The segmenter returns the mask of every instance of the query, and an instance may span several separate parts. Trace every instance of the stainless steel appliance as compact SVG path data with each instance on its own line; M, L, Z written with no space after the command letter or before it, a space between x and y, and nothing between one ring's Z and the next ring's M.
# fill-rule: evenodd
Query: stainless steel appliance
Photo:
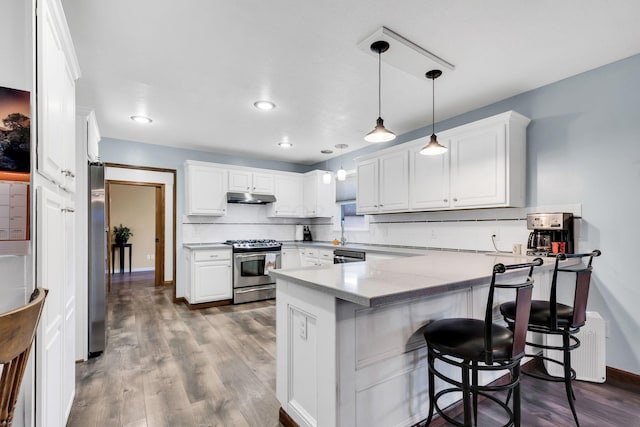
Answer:
M99 355L105 350L107 337L106 332L107 281L108 267L107 262L105 208L104 166L100 163L89 163L89 188L88 245L89 251L88 258L89 262L88 269L88 344L89 356L93 357Z
M336 264L356 262L366 261L366 253L363 251L354 250L350 249L334 249L334 258L333 263Z
M275 280L268 274L270 269L277 269L281 267L281 249L282 243L274 240L229 240L224 243L232 245L233 259L233 288L234 292L233 299L234 304L243 303L267 299L275 298Z
M574 245L573 214L569 213L535 213L527 215L527 229L532 230L528 237L527 251L527 255L554 256L560 252L568 253L570 254L574 253Z

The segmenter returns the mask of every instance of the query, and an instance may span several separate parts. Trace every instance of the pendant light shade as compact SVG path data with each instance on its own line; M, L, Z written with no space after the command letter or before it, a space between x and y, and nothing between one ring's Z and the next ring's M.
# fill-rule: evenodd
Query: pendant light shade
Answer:
M340 168L336 173L336 179L339 181L344 181L346 178L347 173L345 169L343 167L342 158L341 160L341 164ZM348 148L348 144L336 144L335 147L339 149L341 149L340 150L341 155L344 148Z
M330 172L328 171L326 171L323 175L322 177L324 185L325 184L329 184L331 183L331 179L332 177Z
M381 117L381 53L386 52L389 47L389 43L385 41L377 41L371 44L371 50L378 53L378 108L379 116L377 119L375 128L364 137L365 141L377 143L378 142L386 142L395 139L396 135L384 127L383 120Z
M431 70L425 74L426 78L431 79L433 91L432 92L432 134L429 143L420 150L420 154L425 155L438 155L446 153L448 150L448 148L442 145L437 141L437 137L435 134L435 80L442 75L442 70Z

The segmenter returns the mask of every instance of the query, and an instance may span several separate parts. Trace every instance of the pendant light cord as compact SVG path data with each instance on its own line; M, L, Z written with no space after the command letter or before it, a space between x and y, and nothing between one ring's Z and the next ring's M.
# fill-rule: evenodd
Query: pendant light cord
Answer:
M379 60L379 69L378 90L378 95L379 113L379 117L381 117L381 50L378 50Z
M432 134L435 134L435 76L432 80Z

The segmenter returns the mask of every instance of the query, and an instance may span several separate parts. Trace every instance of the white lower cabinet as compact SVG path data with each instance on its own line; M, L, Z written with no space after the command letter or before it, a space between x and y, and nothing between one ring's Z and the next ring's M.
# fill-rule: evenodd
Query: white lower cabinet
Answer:
M318 266L333 265L333 250L331 249L314 248L310 247L305 247L300 249L301 265L302 267L309 266Z
M187 274L187 278L188 282L186 296L187 301L191 304L197 304L232 299L232 254L230 249L196 249L192 250L186 250Z
M296 247L283 247L281 253L281 269L294 268L299 268L301 265L301 259L300 250Z

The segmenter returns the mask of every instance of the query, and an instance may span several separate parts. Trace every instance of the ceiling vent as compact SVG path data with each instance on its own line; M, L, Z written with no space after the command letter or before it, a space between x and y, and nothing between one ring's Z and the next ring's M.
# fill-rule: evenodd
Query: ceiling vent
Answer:
M382 61L389 64L418 78L424 81L425 72L434 69L441 69L454 70L455 66L451 63L434 54L387 28L383 26L377 30L358 44L359 49L368 54L376 57L378 53L371 51L371 44L376 41L385 41L389 43L390 47L388 51L382 57Z

